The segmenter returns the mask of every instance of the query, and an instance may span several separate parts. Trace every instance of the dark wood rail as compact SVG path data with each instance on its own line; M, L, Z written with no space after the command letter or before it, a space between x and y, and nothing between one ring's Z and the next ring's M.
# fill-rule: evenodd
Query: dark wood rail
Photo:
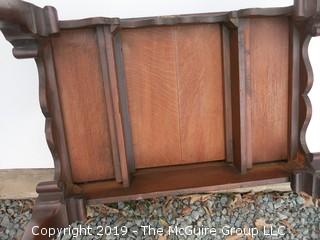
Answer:
M59 21L55 7L40 8L29 3L17 0L0 0L0 28L6 38L13 46L13 54L18 58L34 58L38 67L40 86L39 94L41 108L46 120L46 138L53 157L55 168L54 181L39 183L37 190L39 194L32 218L23 239L46 239L46 236L32 236L31 229L33 225L56 227L64 226L73 221L84 219L86 204L222 189L290 181L294 191L304 191L316 197L320 197L320 153L311 153L306 145L305 135L311 116L311 105L308 94L312 86L313 76L308 54L308 47L311 37L320 35L320 0L296 0L294 6L279 8L257 8L226 12L125 19L100 17L75 20Z

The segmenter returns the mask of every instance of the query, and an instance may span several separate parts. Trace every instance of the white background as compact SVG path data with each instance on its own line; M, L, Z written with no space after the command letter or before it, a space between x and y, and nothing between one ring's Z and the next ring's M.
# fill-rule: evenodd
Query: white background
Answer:
M0 152L0 169L21 168L44 168L53 167L53 162L48 148L46 142L44 132L44 118L41 112L38 99L38 79L36 66L33 60L15 60L11 53L11 46L0 33ZM279 7L292 5L294 1L286 0L254 0L226 0L222 1L212 0L159 0L155 1L147 0L111 0L107 1L95 0L78 1L74 0L28 0L39 6L51 5L57 8L60 19L75 19L79 18L103 16L108 17L122 17L120 18L195 13L236 10L241 8L260 7ZM310 150L314 151L320 151L320 141L317 139L320 127L320 39L312 39L309 50L310 56L314 71L315 79L314 87L309 95L313 103L314 113L312 120L307 133L307 140Z

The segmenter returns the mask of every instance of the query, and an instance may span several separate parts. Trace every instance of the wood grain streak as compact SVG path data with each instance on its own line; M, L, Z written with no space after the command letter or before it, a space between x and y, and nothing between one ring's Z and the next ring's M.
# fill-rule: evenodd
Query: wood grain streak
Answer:
M123 49L124 61L128 93L128 101L131 120L132 133L134 153L136 168L140 168L175 164L179 163L181 157L180 148L179 124L177 88L176 83L175 48L173 27L166 28L156 27L158 28L137 29L133 31L127 30L122 32Z
M103 84L99 63L99 58L95 32L92 28L87 30L72 30L61 32L60 36L53 39L55 62L57 69L57 77L65 125L66 125L66 136L69 149L73 180L79 182L93 181L114 178L114 173L112 159L112 154L109 131Z
M158 27L130 30L126 30L122 32L124 60L128 90L129 109L131 118L134 152L137 169L138 168L172 165L225 159L224 126L222 64L221 34L219 25L209 24L171 27Z
M287 17L275 17L271 18L250 19L250 70L251 88L249 92L251 100L252 136L252 154L253 162L261 162L287 159L287 146L288 116L288 58L289 51L288 47L289 43L289 26Z
M182 155L182 162L198 162L225 159L224 117L223 83L222 76L222 48L220 26L217 24L204 24L185 27L185 26L177 27L176 35L177 57L177 77L179 85L180 128Z

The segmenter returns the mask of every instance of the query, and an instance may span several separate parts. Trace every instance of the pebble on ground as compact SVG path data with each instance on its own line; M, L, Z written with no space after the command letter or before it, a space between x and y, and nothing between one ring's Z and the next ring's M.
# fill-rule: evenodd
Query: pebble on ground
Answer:
M76 222L67 227L59 235L52 239L59 240L124 239L158 239L162 240L189 239L224 239L228 240L257 239L296 239L300 240L315 239L320 240L320 199L313 199L305 193L298 194L290 192L285 193L271 192L260 192L262 193L199 194L171 197L165 197L146 200L120 202L112 204L89 206L87 210L88 218L83 222ZM20 239L27 224L31 219L33 200L0 200L0 240Z

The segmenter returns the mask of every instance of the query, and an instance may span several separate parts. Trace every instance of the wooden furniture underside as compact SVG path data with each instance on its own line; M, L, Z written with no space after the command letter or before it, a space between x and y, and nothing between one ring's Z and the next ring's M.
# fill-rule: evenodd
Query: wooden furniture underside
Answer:
M40 84L40 104L46 120L45 135L55 163L55 177L53 181L39 184L37 188L39 195L33 211L33 216L23 239L37 239L30 233L33 225L59 227L86 217L85 204L100 203L165 195L208 191L291 181L294 191L304 191L316 197L320 197L320 154L309 152L305 139L306 130L311 117L311 104L307 94L312 87L313 77L308 55L308 45L311 37L320 35L320 0L296 0L294 6L284 8L250 9L228 12L130 19L106 18L93 18L78 20L59 21L54 7L40 8L28 3L16 0L0 0L0 28L6 38L13 46L13 55L18 58L34 58L38 67Z

